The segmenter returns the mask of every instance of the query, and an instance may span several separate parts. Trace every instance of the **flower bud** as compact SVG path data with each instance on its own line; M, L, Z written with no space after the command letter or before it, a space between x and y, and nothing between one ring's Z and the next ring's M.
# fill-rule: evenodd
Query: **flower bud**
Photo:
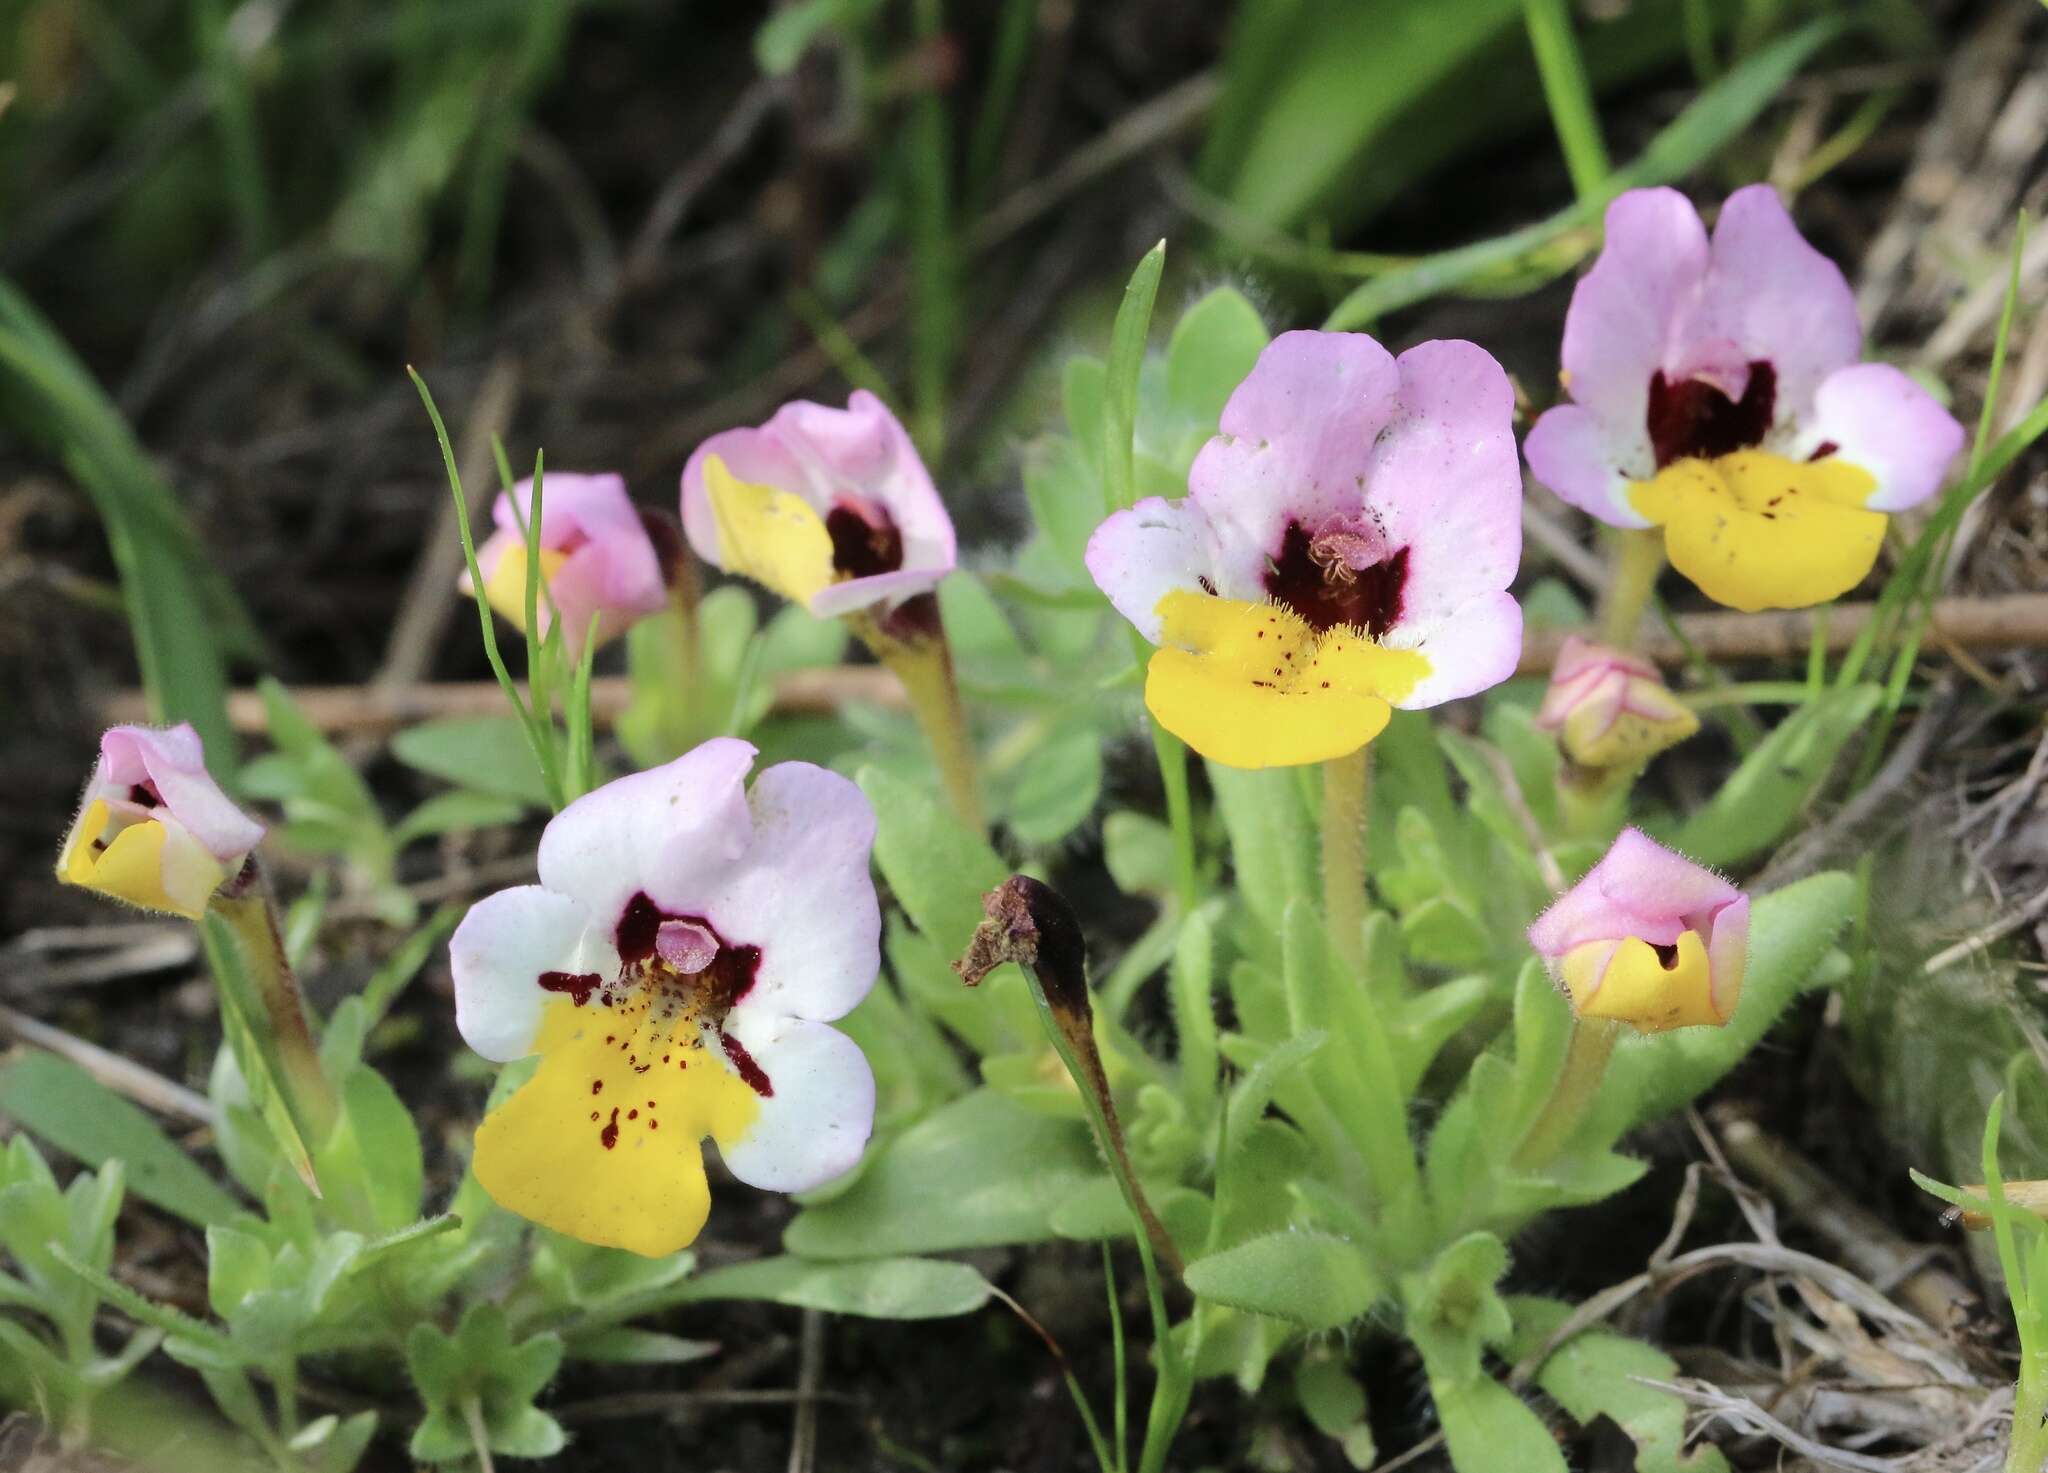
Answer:
M1565 642L1535 721L1538 728L1556 733L1561 751L1578 768L1595 770L1634 769L1694 734L1701 725L1696 715L1672 695L1654 665L1639 656L1571 636Z
M101 754L57 862L57 879L148 909L200 919L215 891L238 875L265 829L233 805L207 772L201 741L189 723L164 730L132 726L113 727L101 738Z
M1528 936L1579 1017L1623 1021L1646 1033L1685 1026L1726 1024L1736 1009L1746 964L1749 923L1749 897L1716 874L1659 845L1634 828L1624 829L1606 856L1532 925Z
M535 609L540 635L546 635L557 612L564 621L564 648L571 658L579 657L590 629L599 644L622 633L641 618L664 608L680 546L673 532L639 513L619 475L553 472L544 475L537 563L545 588L536 592ZM531 521L532 483L529 478L498 497L492 514L497 530L475 551L487 601L499 615L523 633L526 621L528 546L521 529ZM473 592L466 572L459 582L465 593Z

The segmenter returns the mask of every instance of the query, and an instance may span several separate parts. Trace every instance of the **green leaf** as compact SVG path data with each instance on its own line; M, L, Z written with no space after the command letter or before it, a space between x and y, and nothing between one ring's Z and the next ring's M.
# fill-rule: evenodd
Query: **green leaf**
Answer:
M1484 1348L1504 1343L1512 1331L1512 1322L1495 1286L1507 1271L1509 1253L1499 1238L1488 1232L1471 1232L1444 1248L1424 1270L1404 1276L1401 1285L1405 1331L1424 1357L1433 1387L1441 1381L1466 1382L1481 1379Z
M466 1407L477 1407L490 1451L510 1457L547 1457L559 1450L566 1440L558 1424L531 1404L554 1377L564 1355L563 1340L550 1332L514 1342L502 1307L489 1303L471 1305L452 1336L427 1321L415 1325L406 1340L406 1363L429 1414L412 1439L412 1455L425 1461L454 1461L472 1452Z
M852 33L875 8L879 0L800 0L775 12L755 32L754 51L756 63L767 76L783 76L794 70L814 40L827 30L842 29Z
M136 1106L112 1092L70 1062L42 1052L26 1052L0 1070L0 1110L61 1149L95 1167L116 1159L124 1164L128 1185L137 1195L201 1228L227 1221L239 1211L238 1202Z
M1729 1463L1719 1449L1705 1442L1689 1454L1685 1449L1687 1405L1680 1397L1641 1383L1645 1380L1669 1382L1680 1373L1676 1361L1647 1343L1602 1330L1589 1330L1574 1336L1550 1355L1537 1372L1537 1384L1583 1427L1605 1415L1636 1444L1636 1473L1728 1473ZM1525 1295L1508 1301L1517 1328L1505 1355L1518 1364L1538 1352L1570 1315L1570 1304Z
M992 1292L986 1279L968 1264L922 1257L885 1257L851 1262L823 1263L792 1256L781 1256L726 1266L696 1276L679 1287L678 1301L752 1300L876 1319L915 1320L949 1317L975 1312L986 1303Z
M1238 887L1255 918L1266 931L1277 937L1288 901L1296 896L1319 894L1312 830L1292 769L1239 770L1214 762L1204 762L1228 835Z
M1636 1125L1669 1114L1697 1096L1748 1055L1799 993L1827 979L1821 964L1852 913L1856 887L1849 876L1831 872L1810 877L1756 900L1752 906L1749 954L1742 992L1734 1018L1724 1027L1678 1029L1652 1037L1625 1040L1614 1054L1593 1120L1580 1137L1581 1142L1611 1142Z
M307 1424L289 1444L291 1451L315 1473L352 1473L364 1456L378 1428L378 1413L366 1410L344 1418L334 1414L325 1415Z
M1100 734L1090 725L1076 722L1065 727L1025 758L1008 804L1007 821L1013 833L1027 845L1048 846L1059 842L1088 818L1100 794L1103 776Z
M924 1254L1045 1240L1053 1236L1050 1217L1062 1197L1099 1173L1100 1166L1082 1125L1035 1113L983 1088L939 1109L881 1148L852 1189L828 1203L803 1209L784 1233L786 1250L811 1259L852 1259Z
M670 1334L622 1326L615 1326L584 1334L570 1334L566 1354L569 1359L593 1363L621 1365L674 1365L691 1363L716 1355L721 1347L717 1342L689 1340Z
M983 838L967 829L939 798L932 784L916 784L873 765L858 772L856 780L876 810L878 823L874 860L898 901L917 928L947 959L961 955L982 918L981 895L1002 882L1010 872Z
M465 716L439 719L399 730L390 741L393 756L415 769L468 789L512 799L542 810L551 807L546 784L521 721L509 716Z
M193 723L216 775L233 773L237 747L226 712L225 653L255 654L260 644L238 597L193 529L183 507L138 442L125 420L84 366L12 283L0 278L0 419L53 453L91 497L108 539L153 720Z
M374 1227L390 1233L418 1219L424 1185L423 1149L411 1111L381 1075L367 1066L359 1066L347 1076L342 1092L342 1121L318 1158L323 1182L358 1181L364 1185Z
M1129 895L1166 896L1172 892L1174 881L1174 843L1169 826L1149 815L1126 809L1107 814L1102 825L1103 861L1118 889Z
M1137 498L1133 444L1138 402L1138 385L1152 314L1165 261L1166 244L1163 239L1142 257L1128 282L1113 325L1105 388L1102 431L1105 503L1108 511L1129 507Z
M1519 285L1531 285L1567 270L1592 244L1574 245L1565 238L1596 226L1607 202L1623 190L1667 183L1687 175L1742 133L1768 105L1777 99L1815 51L1842 32L1841 19L1827 15L1761 49L1706 89L1631 162L1611 174L1600 192L1540 222L1474 244L1417 258L1411 263L1368 279L1339 302L1324 323L1325 330L1361 329L1387 313L1472 285L1489 275L1520 276ZM1420 9L1428 0L1410 0Z
M1484 1375L1452 1381L1440 1381L1432 1374L1431 1391L1456 1473L1569 1473L1569 1468L1553 1434L1538 1415L1508 1388Z
M1345 1326L1368 1312L1386 1287L1358 1246L1346 1240L1312 1232L1292 1231L1261 1236L1188 1264L1184 1281L1195 1295L1226 1306L1281 1319L1315 1332Z
M1338 1441L1347 1459L1355 1469L1371 1469L1378 1459L1369 1423L1366 1394L1359 1380L1346 1369L1340 1354L1326 1349L1319 1353L1305 1353L1297 1363L1294 1382L1296 1400L1315 1427L1326 1436Z
M1271 337L1255 306L1235 287L1218 286L1187 309L1176 324L1166 352L1166 389L1170 404L1208 431L1214 432L1226 400L1248 374Z
M1867 683L1829 690L1782 721L1737 768L1704 806L1692 814L1673 837L1673 846L1704 865L1735 867L1766 851L1790 830L1828 777L1847 742L1862 730L1884 695L1881 685Z
M527 811L526 804L520 800L500 795L458 788L434 795L413 809L391 830L391 843L400 848L419 839L436 835L495 827L517 822Z

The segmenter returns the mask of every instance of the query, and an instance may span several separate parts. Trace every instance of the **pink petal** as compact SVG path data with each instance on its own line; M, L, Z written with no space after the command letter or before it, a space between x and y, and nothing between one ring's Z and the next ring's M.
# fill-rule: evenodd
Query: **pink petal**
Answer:
M1364 504L1392 546L1408 550L1408 574L1395 631L1418 625L1436 640L1472 606L1498 610L1481 599L1508 589L1518 568L1521 545L1522 472L1513 433L1514 397L1506 373L1488 352L1466 341L1435 340L1412 347L1396 361L1400 377L1397 408L1372 443L1364 490ZM1478 617L1483 625L1497 622L1491 614Z
M1600 439L1625 477L1645 479L1655 470L1646 422L1650 379L1666 364L1671 325L1708 270L1709 250L1705 230L1690 202L1674 189L1628 190L1607 207L1603 252L1575 289L1567 316L1561 356L1571 399L1588 411L1599 426ZM1539 477L1564 499L1607 521L1612 501L1592 479L1583 456L1591 446L1581 430L1564 446L1531 447L1531 462Z
M841 497L852 496L885 511L903 538L903 564L886 587L876 579L849 580L813 602L813 612L825 616L931 589L957 564L955 528L905 428L875 395L858 389L843 410L802 400L784 404L764 426L725 431L705 441L690 455L682 476L682 514L686 535L700 557L715 566L723 566L716 523L703 482L703 463L716 454L737 479L797 495L824 517Z
M1873 510L1892 512L1911 507L1936 494L1965 444L1965 428L1915 380L1889 364L1867 363L1837 370L1820 383L1811 417L1803 426L1796 453L1804 456L1831 442L1842 460L1871 472L1878 484L1865 503Z
M753 830L749 847L683 907L707 916L731 945L759 945L761 957L754 984L741 1007L826 1022L845 1015L867 995L879 971L880 913L870 867L876 817L864 794L847 778L810 764L791 762L769 767L756 780L748 799Z
M164 810L222 865L238 864L261 840L266 829L239 809L222 791L206 769L201 739L188 723L165 729L131 726L112 727L101 738L101 760L86 793L87 802L96 797L125 798L129 788L153 783Z
M487 1059L507 1063L531 1054L545 1005L556 995L538 985L543 974L559 973L572 977L595 974L607 981L616 978L620 963L607 934L582 904L536 884L499 891L472 905L449 942L458 1029L470 1047Z
M1226 597L1232 588L1258 587L1290 520L1314 528L1333 516L1358 513L1375 439L1397 410L1401 374L1390 354L1369 336L1359 333L1296 331L1281 334L1262 351L1251 373L1234 391L1221 414L1221 433L1206 444L1190 468L1189 491L1213 532L1218 571Z
M827 1024L771 1014L742 1005L728 1017L724 1031L739 1045L772 1092L761 1099L759 1112L740 1136L717 1138L721 1156L735 1177L757 1188L785 1192L811 1189L844 1174L858 1163L872 1129L875 1101L874 1075L855 1042Z
M1738 894L1736 898L1722 906L1714 915L1708 945L1710 984L1715 1010L1725 1018L1733 1015L1738 1004L1746 969L1750 924L1750 903L1747 895Z
M1660 946L1675 943L1692 914L1709 913L1742 897L1742 892L1716 874L1655 843L1635 827L1624 829L1608 852L1579 883L1557 900L1529 929L1532 946L1545 957L1557 957L1586 942L1636 937Z
M1665 367L1675 375L1687 369L1687 359L1729 344L1742 362L1769 361L1777 373L1775 424L1802 420L1825 377L1861 357L1862 335L1853 293L1840 268L1805 241L1771 185L1757 184L1737 191L1725 201L1713 233L1710 265L1697 297L1672 319Z
M613 928L633 895L644 893L669 914L695 914L688 902L709 890L722 870L745 854L753 830L743 784L757 752L751 744L732 738L715 738L663 766L621 778L573 801L546 826L538 851L539 878L545 887L583 903L600 928Z
M1561 404L1541 415L1526 437L1524 448L1534 478L1565 502L1610 525L1639 529L1651 525L1628 501L1629 479L1619 467L1630 464L1648 469L1651 458L1646 430L1640 436L1619 430L1611 434L1607 423L1577 404Z

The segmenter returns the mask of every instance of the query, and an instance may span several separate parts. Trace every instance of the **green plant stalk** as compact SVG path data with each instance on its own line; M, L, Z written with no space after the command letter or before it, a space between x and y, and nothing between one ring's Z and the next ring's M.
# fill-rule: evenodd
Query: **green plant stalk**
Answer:
M487 659L500 686L515 711L539 767L553 807L558 811L564 804L560 777L555 763L552 720L543 721L522 696L503 659L476 554L468 511L452 446L444 422L423 378L410 366L407 371L423 401L434 428L457 511L458 526L475 597Z
M1524 19L1554 125L1576 193L1582 201L1597 198L1611 168L1599 125L1592 92L1577 42L1566 0L1523 0Z
M1136 1239L1153 1327L1156 1378L1139 1465L1140 1473L1160 1473L1192 1393L1192 1362L1174 1352L1160 1266L1161 1259L1178 1275L1182 1269L1179 1253L1147 1199L1130 1156L1096 1040L1079 923L1066 901L1050 888L1026 876L1014 876L984 898L985 919L957 970L972 985L1003 962L1015 962L1022 969L1047 1037L1076 1086L1100 1150L1125 1203ZM1119 1418L1117 1457L1123 1467L1122 1425Z
M1348 982L1363 983L1363 930L1366 908L1365 846L1370 792L1371 747L1367 744L1354 753L1322 762L1321 842L1324 910L1332 951Z
M245 1038L277 1091L298 1141L279 1141L311 1192L322 1194L309 1153L328 1140L340 1118L339 1100L321 1065L297 978L288 961L273 905L260 876L253 876L237 896L216 891L201 926L231 1040Z
M1514 1167L1532 1172L1548 1165L1569 1142L1590 1111L1623 1025L1607 1019L1574 1019L1565 1056L1553 1089L1511 1157Z
M1614 555L1600 610L1600 641L1617 649L1630 650L1635 647L1643 615L1665 563L1662 532L1653 528L1621 530L1614 535Z
M865 613L848 616L854 632L903 685L914 716L930 744L949 802L957 815L978 834L985 836L988 828L980 792L975 753L943 625L936 622L932 631L902 638L883 629L877 620Z

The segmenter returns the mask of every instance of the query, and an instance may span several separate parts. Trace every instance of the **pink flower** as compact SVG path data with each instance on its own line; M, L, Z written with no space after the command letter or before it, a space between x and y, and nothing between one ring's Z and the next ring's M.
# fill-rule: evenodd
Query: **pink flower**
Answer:
M904 427L874 394L856 390L843 410L805 401L787 403L759 428L737 428L714 435L695 450L683 471L681 508L685 532L697 554L715 566L753 579L824 618L872 609L879 617L914 596L931 592L956 564L956 539L950 519Z
M57 878L145 908L200 919L218 887L238 873L266 830L234 805L207 773L201 741L189 723L165 729L118 725L102 735L99 760L82 796L80 811L65 840L57 866Z
M1498 363L1472 343L1434 340L1395 357L1364 334L1296 331L1274 338L1222 411L1221 430L1193 462L1186 499L1149 498L1108 518L1090 539L1088 570L1119 612L1160 648L1149 667L1146 701L1156 719L1204 755L1237 767L1299 764L1349 754L1378 734L1393 707L1424 708L1485 689L1512 674L1521 648L1521 610L1507 591L1519 562L1521 482L1513 444L1511 388Z
M860 1159L873 1122L874 1080L859 1047L830 1025L865 997L878 973L879 908L868 867L876 820L866 800L850 781L807 763L780 763L744 786L756 749L721 737L664 766L612 782L567 806L545 829L538 853L539 884L504 890L474 905L450 942L459 1029L477 1053L503 1063L540 1054L537 1072L479 1125L473 1168L481 1185L507 1209L582 1240L658 1257L684 1248L700 1231L710 1207L700 1142L711 1135L733 1175L764 1190L799 1191L840 1176Z
M1757 184L1729 196L1710 237L1686 197L1668 188L1629 191L1608 207L1605 249L1575 290L1563 338L1563 376L1571 401L1545 413L1527 437L1526 452L1534 474L1567 502L1616 527L1663 526L1672 563L1717 600L1741 608L1805 606L1844 592L1870 570L1889 514L1935 494L1965 438L1958 422L1912 379L1891 365L1862 362L1862 335L1853 296L1839 268L1804 241L1772 188Z
M1635 828L1622 831L1606 856L1531 926L1528 936L1581 1017L1626 1021L1646 1033L1695 1024L1725 1025L1737 1007L1747 958L1749 897L1721 877L1654 842Z
M1698 731L1698 717L1672 695L1654 664L1641 657L1571 635L1562 648L1536 718L1537 728L1558 733L1560 747L1573 763L1588 769L1634 768Z
M535 597L539 632L545 638L556 610L564 621L563 647L572 660L579 657L594 618L598 644L619 635L643 616L662 610L667 600L667 567L682 550L657 548L654 525L634 506L620 475L546 472L543 483L539 567L545 588ZM497 529L476 551L490 605L517 629L525 630L527 546L519 528L531 518L532 484L528 478L497 498L492 514ZM471 592L467 574L460 580L464 592ZM674 540L672 522L665 536Z

